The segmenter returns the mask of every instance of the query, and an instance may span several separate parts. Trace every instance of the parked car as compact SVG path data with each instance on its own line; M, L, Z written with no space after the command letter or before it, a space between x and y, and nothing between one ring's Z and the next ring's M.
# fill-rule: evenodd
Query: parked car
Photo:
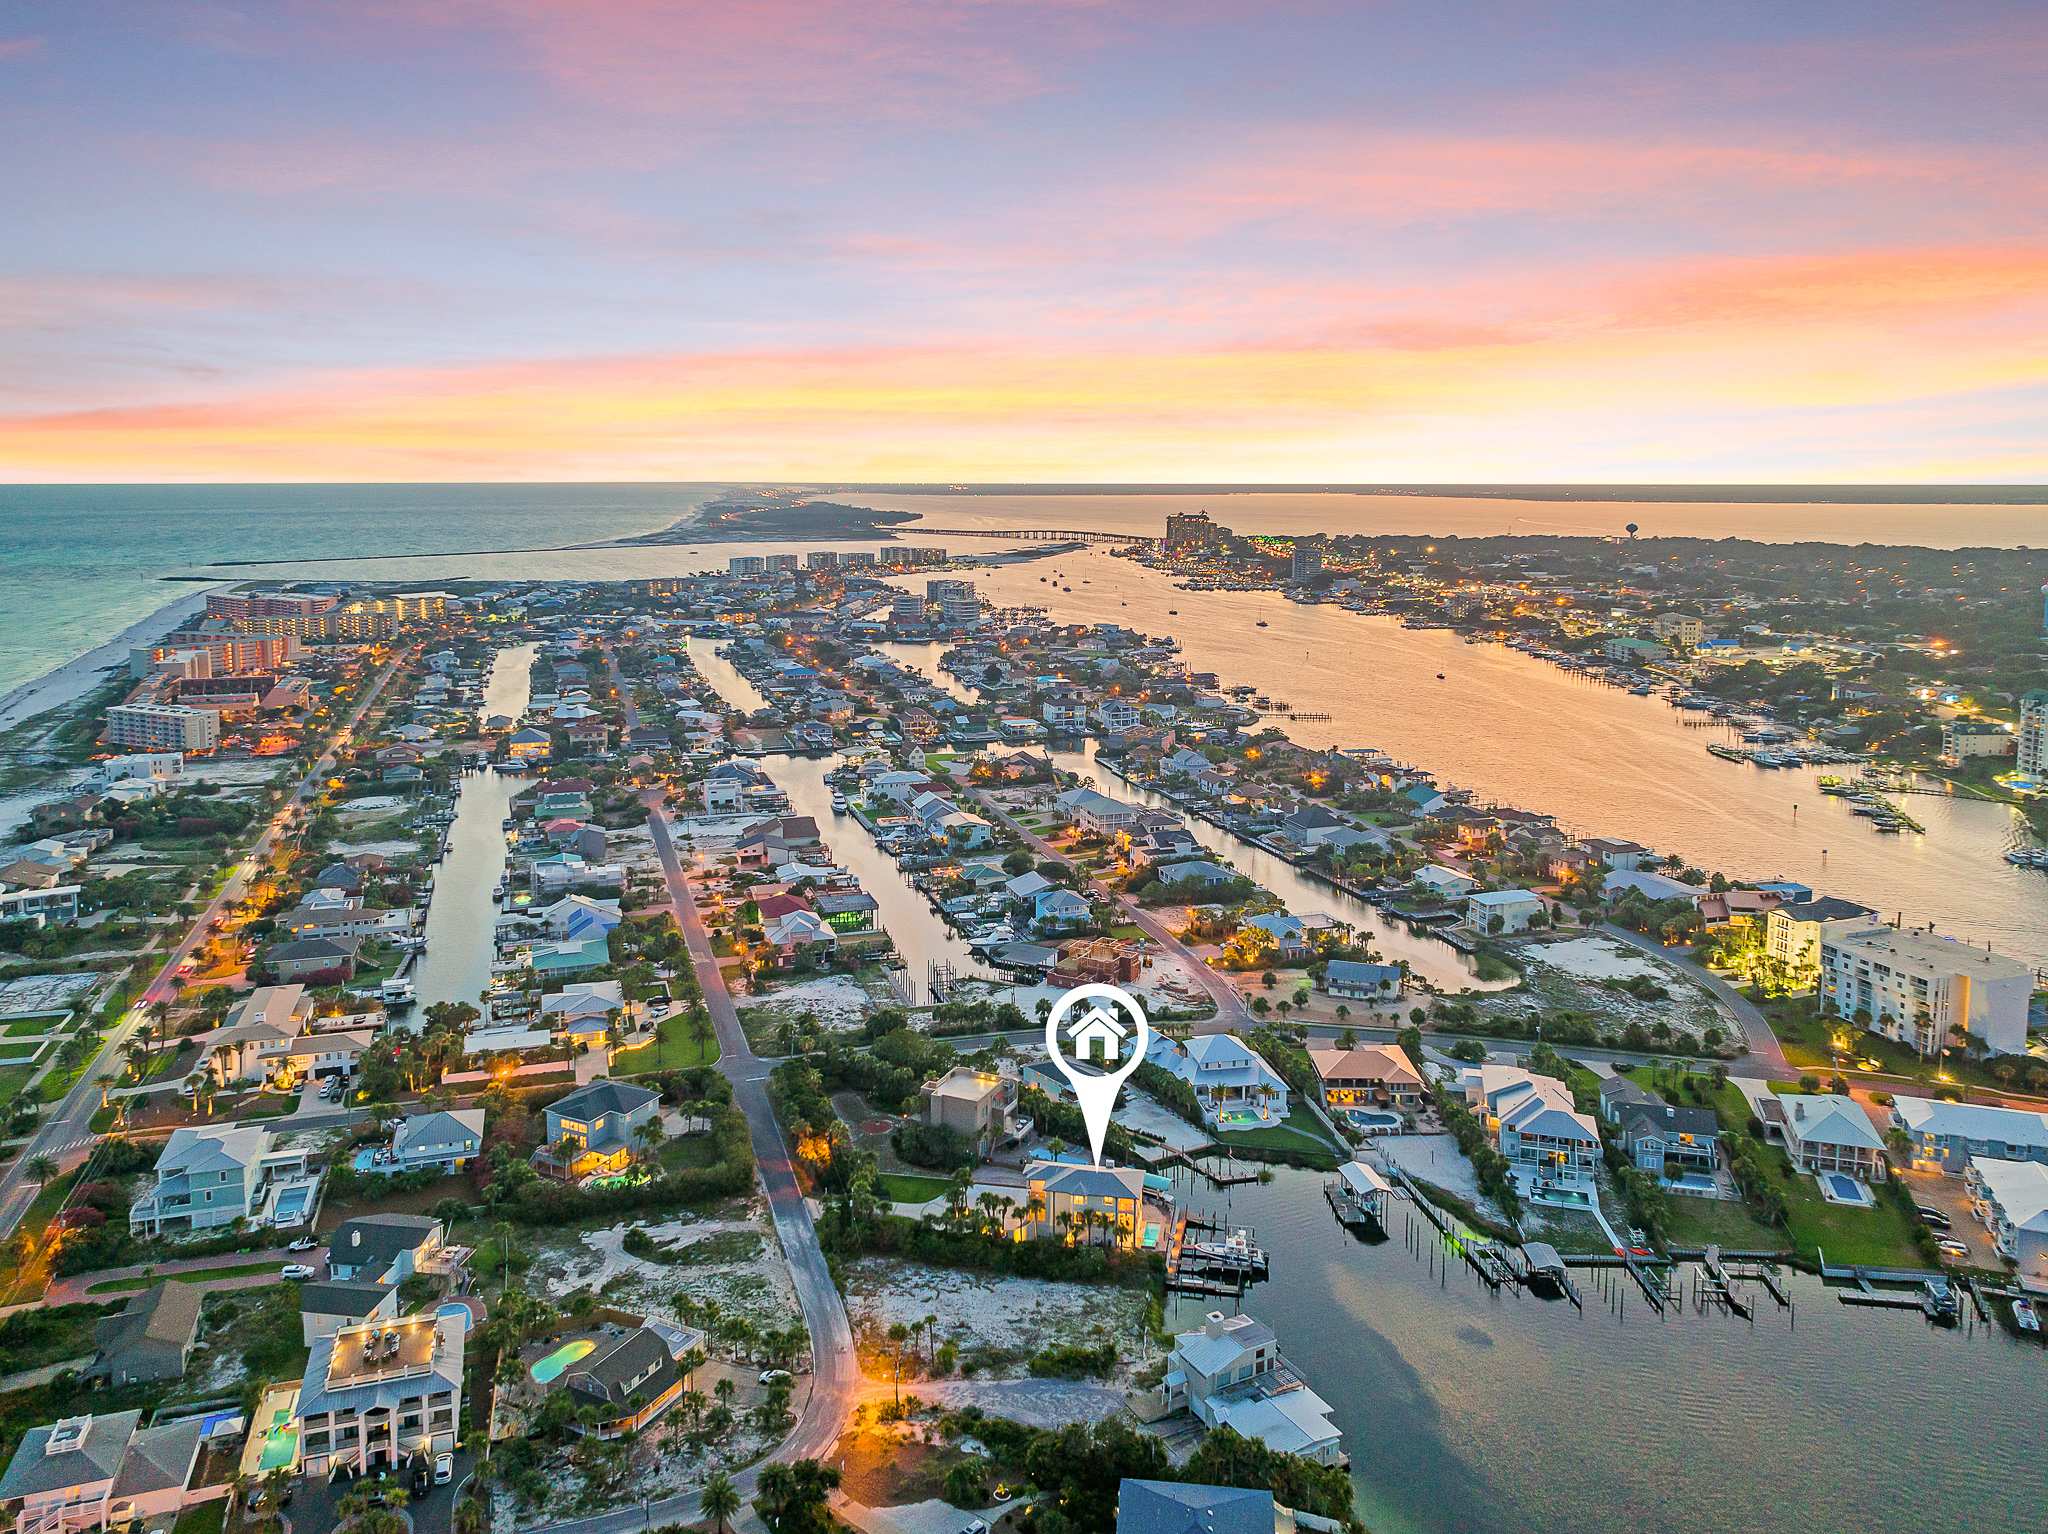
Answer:
M410 1474L410 1495L415 1500L425 1498L432 1486L432 1469L424 1460L413 1462Z
M287 1280L308 1280L314 1278L314 1269L310 1266L298 1263L291 1263L283 1266L281 1270L281 1277Z
M1925 1205L1916 1206L1919 1218L1930 1227L1939 1231L1948 1231L1952 1225L1950 1217L1937 1208Z
M759 1384L768 1385L783 1380L789 1380L792 1376L788 1370L776 1368L771 1368L761 1372L759 1376Z
M446 1485L452 1481L453 1467L451 1453L443 1452L436 1456L433 1466L433 1484L438 1485Z
M1942 1239L1936 1243L1937 1249L1943 1256L1957 1260L1967 1259L1970 1254L1968 1246L1963 1242L1952 1239Z
M313 1250L318 1244L315 1238L310 1235L298 1237L287 1245L287 1251L298 1252Z

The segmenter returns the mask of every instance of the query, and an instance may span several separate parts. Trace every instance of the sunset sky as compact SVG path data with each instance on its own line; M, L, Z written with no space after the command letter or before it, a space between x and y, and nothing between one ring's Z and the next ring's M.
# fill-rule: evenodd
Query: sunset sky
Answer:
M0 480L735 479L945 481L2048 480L2048 7L1959 3L1459 4L1074 0L244 0L16 0L0 24Z

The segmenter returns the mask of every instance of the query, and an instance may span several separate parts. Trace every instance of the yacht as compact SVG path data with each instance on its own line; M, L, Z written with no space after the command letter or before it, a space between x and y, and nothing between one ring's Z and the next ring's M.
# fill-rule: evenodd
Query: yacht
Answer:
M2023 1297L2013 1301L2013 1311L2015 1323L2021 1331L2031 1334L2040 1334L2041 1326L2037 1310L2032 1300Z
M1252 1244L1247 1231L1239 1228L1222 1240L1189 1242L1185 1250L1187 1255L1197 1258L1211 1266L1242 1269L1264 1269L1267 1259L1261 1249Z
M847 800L845 794L841 792L834 792L831 797L830 806L833 813L838 814L847 813Z

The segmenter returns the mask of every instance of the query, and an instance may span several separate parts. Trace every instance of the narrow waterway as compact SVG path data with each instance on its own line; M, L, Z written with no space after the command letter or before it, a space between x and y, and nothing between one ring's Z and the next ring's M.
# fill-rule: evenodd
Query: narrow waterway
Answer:
M922 999L932 963L950 964L958 977L989 974L955 933L853 816L831 811L832 789L823 781L844 759L840 757L777 756L765 759L762 766L790 799L792 812L813 817L829 846L835 862L851 871L877 903L880 925L889 933ZM766 698L717 651L713 640L692 637L686 646L690 661L711 688L730 705L751 711L766 705Z
M1321 913L1336 916L1369 937L1382 960L1407 962L1413 974L1448 992L1505 988L1516 981L1480 982L1472 959L1446 944L1416 933L1383 915L1376 907L1308 877L1282 857L1223 828L1185 814L1166 797L1122 779L1096 760L1096 743L1090 739L1082 750L1050 748L1045 753L1059 770L1078 775L1103 792L1123 800L1181 813L1196 840L1279 898L1287 910L1298 915ZM874 647L897 663L928 678L963 703L979 702L978 693L939 666L944 644L891 642Z
M1375 1534L1460 1534L1477 1529L1549 1534L1638 1534L1651 1530L1800 1534L1853 1529L1875 1534L1973 1534L2040 1529L2048 1497L2048 1460L2039 1453L2041 1401L2048 1397L2048 1349L1974 1322L1951 1332L1931 1328L1919 1314L1844 1307L1817 1279L1789 1275L1794 1309L1782 1312L1758 1290L1755 1324L1685 1307L1660 1321L1626 1277L1579 1270L1586 1311L1508 1290L1496 1298L1454 1254L1445 1268L1435 1240L1406 1241L1429 1228L1403 1204L1391 1206L1391 1240L1370 1246L1335 1223L1314 1173L1279 1171L1272 1184L1193 1194L1193 1207L1250 1227L1274 1258L1273 1279L1251 1290L1242 1308L1275 1327L1282 1349L1333 1408L1351 1458L1360 1514ZM1185 1330L1216 1301L1175 1301L1168 1325Z
M1275 592L1180 592L1163 573L1092 550L978 573L984 594L999 605L1040 606L1062 622L1111 622L1178 639L1187 666L1254 687L1302 712L1328 712L1329 720L1281 722L1292 738L1315 747L1375 746L1492 800L1553 814L1572 832L1625 836L1739 878L1787 877L2038 964L2048 963L2048 876L2004 864L2001 854L2023 836L2023 820L2007 806L1950 796L1910 795L1902 805L1926 827L1926 835L1884 836L1816 789L1814 771L1761 769L1708 756L1704 746L1726 732L1686 727L1681 714L1656 698L1639 698L1495 644L1468 644L1449 631L1403 629L1396 621L1286 600Z
M487 770L462 776L447 858L437 865L435 885L424 930L428 945L413 969L419 1009L444 1001L478 1004L489 983L498 908L492 893L504 876L508 851L503 825L515 795L529 783L527 778ZM530 694L530 672L536 646L525 643L500 650L493 659L479 717L501 714L516 719L524 713Z

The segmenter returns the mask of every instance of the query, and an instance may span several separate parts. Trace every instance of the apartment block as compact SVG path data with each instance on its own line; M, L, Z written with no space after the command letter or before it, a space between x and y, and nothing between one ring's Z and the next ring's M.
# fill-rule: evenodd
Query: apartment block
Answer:
M161 752L179 751L188 753L211 751L218 746L220 734L219 714L212 710L173 704L136 703L116 705L108 710L101 740L109 745Z
M1821 937L1819 991L1824 1009L1932 1057L1946 1047L1976 1044L1993 1055L2024 1052L2033 975L2022 962L1924 931L1846 922L1828 924Z

